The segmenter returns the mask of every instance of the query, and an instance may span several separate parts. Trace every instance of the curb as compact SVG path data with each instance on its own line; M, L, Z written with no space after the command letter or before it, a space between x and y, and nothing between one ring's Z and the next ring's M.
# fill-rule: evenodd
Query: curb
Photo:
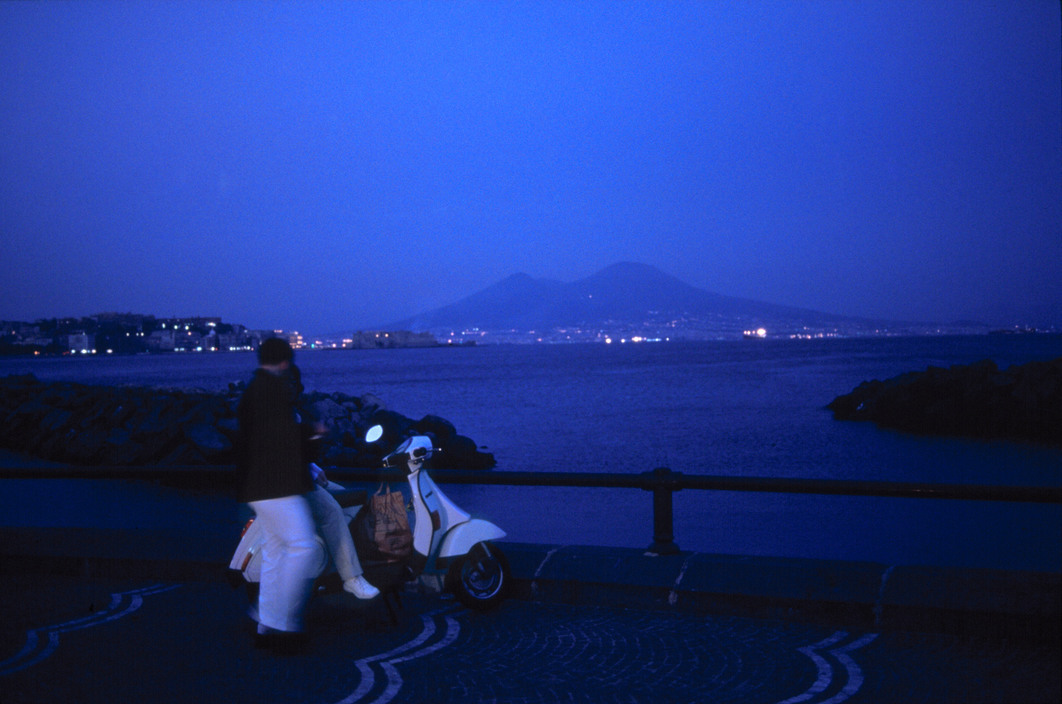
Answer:
M888 566L875 563L691 553L656 555L633 549L586 546L550 546L508 543L502 545L513 569L519 598L574 604L595 604L673 610L691 613L802 620L873 630L911 630L941 633L973 633L1010 635L1057 642L1062 636L1062 574L1052 573L918 566Z

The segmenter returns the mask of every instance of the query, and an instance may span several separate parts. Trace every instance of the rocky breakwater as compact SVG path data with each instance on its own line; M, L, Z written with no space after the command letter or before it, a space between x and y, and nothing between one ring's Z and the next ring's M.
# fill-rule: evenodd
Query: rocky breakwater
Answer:
M1062 357L1054 360L1015 365L1001 371L992 360L947 368L929 367L925 372L912 372L883 381L876 380L864 382L850 393L837 397L828 405L836 419L873 421L880 426L915 433L993 439L1023 440L1062 446Z
M132 466L233 465L237 427L236 410L243 384L232 384L227 392L124 386L95 386L66 382L42 382L32 375L0 377L0 447L48 460L80 465ZM488 469L496 465L492 454L481 451L473 440L458 433L453 423L433 415L416 421L384 408L381 401L371 396L360 397L312 392L304 395L304 406L328 425L329 431L320 444L317 460L322 466L378 467L383 448L379 443L368 447L363 440L364 430L376 423L384 424L392 441L408 432L431 433L442 451L434 463L437 468Z

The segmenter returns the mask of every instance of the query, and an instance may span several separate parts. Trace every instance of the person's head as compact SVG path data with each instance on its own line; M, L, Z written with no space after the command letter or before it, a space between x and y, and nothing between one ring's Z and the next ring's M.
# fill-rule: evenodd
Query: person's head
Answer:
M292 363L294 358L294 352L288 341L278 338L270 338L262 342L258 350L258 360L260 366L278 369L284 369Z

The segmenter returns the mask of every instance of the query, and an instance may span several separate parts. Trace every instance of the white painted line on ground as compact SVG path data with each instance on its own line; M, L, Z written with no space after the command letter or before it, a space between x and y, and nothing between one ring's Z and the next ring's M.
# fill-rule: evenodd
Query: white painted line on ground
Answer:
M157 584L145 588L112 594L110 603L107 609L86 617L28 631L23 648L12 657L0 662L0 676L6 676L29 668L50 657L59 648L59 634L104 624L121 618L139 609L143 603L143 597L175 589L180 585L167 585Z
M689 566L690 560L696 553L693 553L684 560L679 573L669 594L668 601L669 605L674 606L678 600L678 590Z
M400 691L403 681L395 665L429 655L450 645L457 639L460 629L458 622L443 610L422 616L424 628L416 638L388 652L360 659L355 664L360 675L360 681L357 689L337 704L354 704L363 700L374 688L376 680L371 666L376 662L388 681L384 691L371 704L388 704ZM436 643L423 647L437 632L436 617L441 617L445 621L447 629L443 637Z
M532 578L530 587L532 596L537 596L538 585L537 580L547 562L560 550L568 546L559 546L548 551L546 555L538 566Z
M828 689L840 673L835 671L835 667L820 652L824 651L833 656L844 669L847 683L836 695L815 704L840 704L855 695L863 684L862 670L848 654L867 645L877 637L876 633L868 634L843 647L833 647L847 638L849 633L842 631L837 631L829 637L815 644L797 649L808 656L817 667L817 679L804 693L785 700L778 704L799 704L812 701Z
M884 605L884 600L886 584L895 566L888 567L883 573L876 602L873 609L874 617L874 624L876 628L880 628Z
M862 671L848 653L852 651L863 647L871 642L877 637L876 633L867 635L842 648L838 648L830 651L841 663L846 668L848 677L847 683L838 694L821 704L840 704L853 696L858 692L864 681Z

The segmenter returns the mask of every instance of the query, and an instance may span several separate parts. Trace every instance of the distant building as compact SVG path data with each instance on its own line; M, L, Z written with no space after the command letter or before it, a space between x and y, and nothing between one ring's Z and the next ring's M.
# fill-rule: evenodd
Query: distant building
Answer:
M79 354L90 354L95 352L95 336L84 332L77 332L67 336L67 347L72 353Z
M203 337L197 332L190 330L177 330L174 337L175 346L173 351L202 351L203 347Z
M248 336L246 329L239 325L234 325L231 332L217 333L217 346L219 350L226 351L236 351L253 349L252 343Z
M222 324L222 319L219 317L189 317L185 318L161 318L157 321L159 326L170 329L187 330L205 330L208 328L214 328Z
M170 352L174 351L176 345L175 338L175 330L171 329L154 330L146 339L146 347L148 351L157 352L167 351Z
M400 348L421 347L434 347L439 345L438 341L431 333L425 332L397 331L359 331L354 333L350 341L350 348L357 349Z

